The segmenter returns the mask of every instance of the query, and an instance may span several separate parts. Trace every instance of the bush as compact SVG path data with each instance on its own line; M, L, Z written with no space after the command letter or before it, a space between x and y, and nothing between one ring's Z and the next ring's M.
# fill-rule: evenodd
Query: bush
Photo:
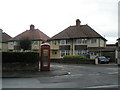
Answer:
M34 63L38 62L39 58L39 53L35 52L2 52L2 63L19 63L17 62L22 63Z
M64 56L62 61L63 63L67 63L80 64L95 64L95 60L86 58L84 56L80 56L70 55L68 56Z
M62 58L64 59L84 59L86 57L82 56L71 55L67 55Z

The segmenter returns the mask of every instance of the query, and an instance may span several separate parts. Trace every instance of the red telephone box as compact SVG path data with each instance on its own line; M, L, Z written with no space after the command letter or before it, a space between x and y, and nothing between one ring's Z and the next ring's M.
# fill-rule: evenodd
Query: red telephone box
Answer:
M48 43L45 43L41 44L41 71L50 71L50 45Z

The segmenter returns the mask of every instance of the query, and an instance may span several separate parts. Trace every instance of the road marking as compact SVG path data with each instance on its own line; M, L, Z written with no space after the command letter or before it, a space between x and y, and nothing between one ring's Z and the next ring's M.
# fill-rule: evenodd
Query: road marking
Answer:
M87 87L85 88L107 88L114 87L118 88L118 86L120 86L120 85L105 85L103 86L99 86Z
M118 74L118 72L108 72L108 74Z
M99 74L95 73L97 74L87 74L90 75L101 75Z

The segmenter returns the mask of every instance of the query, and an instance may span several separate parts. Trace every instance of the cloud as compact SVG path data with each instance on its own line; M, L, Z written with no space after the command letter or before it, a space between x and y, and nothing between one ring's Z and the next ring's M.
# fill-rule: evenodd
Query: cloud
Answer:
M0 28L3 28L6 32L7 33L14 37L15 36L20 33L27 29L29 29L29 25L32 24L33 24L38 28L49 36L51 37L52 36L63 30L71 25L75 25L75 21L76 19L80 19L82 23L83 24L87 24L99 33L106 36L107 37L111 36L114 38L116 35L117 37L118 27L118 9L117 11L118 5L117 7L118 3L119 0L2 0L0 4L1 17L0 18L1 22L0 23Z

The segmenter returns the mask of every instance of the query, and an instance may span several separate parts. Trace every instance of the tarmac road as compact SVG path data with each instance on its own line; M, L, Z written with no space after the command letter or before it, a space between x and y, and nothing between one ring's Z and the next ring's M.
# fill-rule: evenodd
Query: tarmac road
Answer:
M118 72L118 66L116 65L109 65L105 64L99 65L80 65L74 64L70 65L64 64L58 64L52 63L51 67L52 67L56 68L56 72L58 71L59 73L59 70L65 71L68 73L65 75L60 75L58 74L53 76L49 76L49 72L48 71L48 75L38 77L28 78L3 78L2 81L2 87L5 88L115 88L117 89L119 85L118 84L119 73ZM45 74L47 74L46 72Z

